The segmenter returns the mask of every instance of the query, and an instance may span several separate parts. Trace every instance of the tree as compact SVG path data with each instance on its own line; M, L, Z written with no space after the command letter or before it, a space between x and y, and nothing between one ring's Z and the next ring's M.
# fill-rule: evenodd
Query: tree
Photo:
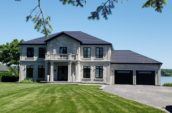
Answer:
M22 41L20 41L16 39L15 38L12 42L1 45L0 46L0 62L8 66L9 67L12 65L19 65L19 61L20 51L19 46L21 42Z
M28 21L30 20L35 24L34 29L41 32L42 33L46 36L47 36L51 33L52 29L50 22L51 18L48 16L45 17L41 7L41 0L37 0L37 4L36 5L32 10L28 16L26 17L26 21ZM88 19L95 20L99 20L101 15L104 19L108 19L108 16L112 14L112 9L116 7L115 6L120 0L101 0L104 2L98 6L97 6L95 10L91 12L89 17L88 18ZM162 12L162 10L164 6L167 2L167 0L147 0L143 6L142 6L143 8L147 7L151 7L155 9L155 11L160 12ZM87 0L58 0L61 2L65 5L68 4L78 7L84 7L86 4ZM17 1L22 1L20 0L14 0ZM124 0L121 0L122 1Z

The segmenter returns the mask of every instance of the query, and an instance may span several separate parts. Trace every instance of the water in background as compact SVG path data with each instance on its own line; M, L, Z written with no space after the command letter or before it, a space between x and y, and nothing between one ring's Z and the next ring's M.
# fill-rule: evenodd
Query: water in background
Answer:
M163 85L165 83L172 83L172 77L169 77L161 76L161 85Z

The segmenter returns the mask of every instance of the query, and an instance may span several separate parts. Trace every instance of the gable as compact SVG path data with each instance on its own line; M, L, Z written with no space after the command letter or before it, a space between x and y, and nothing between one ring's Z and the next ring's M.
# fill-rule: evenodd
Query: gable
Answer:
M76 53L77 49L80 45L80 44L81 43L76 40L66 35L61 35L57 37L56 37L51 40L47 42L47 51L53 54L59 53L59 48L62 47L67 47L69 53Z
M81 43L81 41L76 39L73 37L63 32L61 32L59 33L55 34L57 35L53 35L49 37L46 39L45 40L46 44L47 43L57 38L64 37L72 39L80 43Z

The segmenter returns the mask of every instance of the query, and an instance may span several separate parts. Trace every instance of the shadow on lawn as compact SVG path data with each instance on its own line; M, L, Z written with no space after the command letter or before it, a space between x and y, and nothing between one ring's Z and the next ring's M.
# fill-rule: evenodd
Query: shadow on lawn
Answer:
M172 105L169 105L164 108L169 112L172 113Z

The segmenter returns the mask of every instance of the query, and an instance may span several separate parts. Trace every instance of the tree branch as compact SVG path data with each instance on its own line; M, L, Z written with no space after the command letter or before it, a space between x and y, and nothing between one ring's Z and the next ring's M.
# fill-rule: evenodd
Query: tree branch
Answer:
M100 5L99 5L95 11L91 12L89 17L87 18L89 19L96 20L94 19L99 20L100 19L100 15L104 16L103 17L103 18L108 19L108 16L112 14L112 9L116 6L113 4L118 3L118 0L107 0L104 2Z
M30 20L35 24L34 29L38 30L36 31L40 31L46 36L47 36L51 33L52 29L51 25L50 24L51 18L48 16L45 17L43 11L41 7L41 0L37 0L37 5L33 8L28 16L26 16L26 21L28 21ZM95 9L96 10L91 12L89 17L87 18L90 19L95 20L99 20L101 15L104 19L108 19L108 16L112 14L112 9L115 8L115 4L118 3L119 0L104 0L104 2ZM164 6L167 2L167 0L147 0L143 6L144 8L146 7L150 7L154 8L157 12L162 12L162 10ZM58 0L61 2L65 5L66 4L70 4L74 6L77 6L84 7L84 4L85 6L87 0ZM17 1L22 1L20 0L14 0ZM37 12L38 10L38 13L34 13ZM124 0L120 0L122 1Z
M37 0L37 5L31 10L30 14L26 17L26 21L27 21L31 20L35 25L34 29L38 30L36 31L41 31L41 33L42 33L46 36L47 36L51 33L52 29L52 28L49 22L50 22L50 18L49 16L45 17L43 11L41 7L41 0ZM38 13L34 13L36 12L38 11Z

